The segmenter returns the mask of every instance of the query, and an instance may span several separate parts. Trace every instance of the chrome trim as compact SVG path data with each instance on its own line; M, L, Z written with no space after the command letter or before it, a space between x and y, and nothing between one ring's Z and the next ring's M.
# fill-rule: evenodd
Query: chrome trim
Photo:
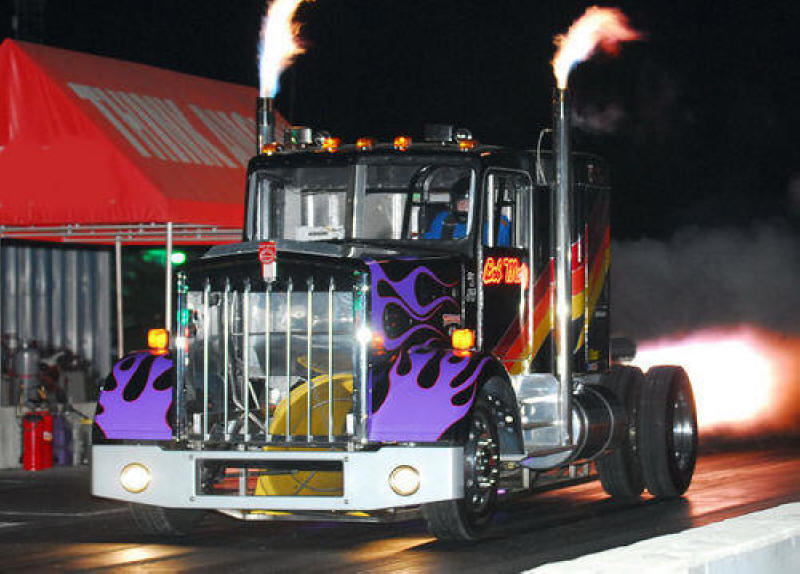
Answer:
M560 382L560 403L561 445L572 445L572 341L571 333L572 311L572 186L570 168L570 109L567 91L558 89L554 94L554 147L556 158L554 209L555 219L555 255L556 297L554 333L556 346L556 370Z
M265 375L265 397L264 401L265 407L265 413L264 417L265 427L265 437L268 442L273 438L270 432L270 416L269 412L270 402L270 384L271 362L271 328L272 330L271 316L272 282L267 282L264 293L265 297L264 314L265 336L264 335L265 355L264 373Z
M306 320L306 330L307 344L306 349L307 355L306 360L307 364L306 415L306 435L309 442L312 440L312 395L313 391L312 362L313 318L313 300L314 284L313 277L309 277L307 281L307 290L306 303L307 307Z
M184 398L182 392L185 386L186 366L186 332L183 324L184 331L176 338L175 353L176 358L175 367L175 378L174 397L176 426L174 436L179 439L183 436L183 427L182 420L184 416ZM177 289L177 306L180 318L187 307L187 299L188 287L186 283L186 275L180 271L177 275L176 291Z
M243 428L244 442L247 443L250 439L249 427L250 411L250 364L249 360L250 350L249 342L250 336L250 300L251 286L249 280L246 279L243 291L242 318L243 340L243 375L242 379L243 405L243 416L244 414Z
M209 280L207 279L204 285L203 294L203 331L204 335L203 344L203 409L202 432L204 440L209 440L208 423L208 416L209 402L208 398L209 370L209 348L210 338L208 335L210 329L209 310L209 301L211 285Z
M329 281L328 300L328 369L328 440L333 442L333 332L334 310L333 300L335 288L335 283L332 276Z
M223 380L224 424L223 430L226 441L230 440L229 409L229 363L230 365L229 345L230 331L229 333L230 317L230 298L231 288L230 281L226 279L223 296L223 363L222 367L223 375Z
M358 334L361 327L368 327L369 273L361 273L360 283L356 286L360 300L360 307L356 316L355 329L357 344L355 348L357 353L357 359L354 363L357 375L357 388L354 383L354 389L358 388L359 392L353 394L353 400L358 402L353 407L353 412L358 412L357 429L357 434L364 444L367 440L368 394L368 341L359 340Z
M531 185L528 207L529 211L528 215L529 219L528 257L529 261L527 304L528 306L527 312L528 342L529 347L528 364L524 374L530 374L533 372L534 352L534 314L536 302L534 296L536 280L536 271L535 248L536 244L535 217L536 212L535 197L536 187Z
M291 306L293 287L294 286L290 278L287 285L286 298L286 311L285 315L286 325L286 358L286 426L285 439L287 442L292 440L291 429L291 336Z
M100 497L172 508L291 510L371 510L423 504L443 500L456 500L464 495L464 464L463 447L387 446L374 451L262 451L210 450L204 451L166 450L150 445L94 445L92 449L92 494ZM198 462L203 460L263 462L288 461L339 461L342 465L344 491L342 496L224 496L199 494ZM154 479L148 489L138 494L127 493L117 481L120 469L132 461L139 461L152 471ZM388 481L389 473L400 464L407 464L419 470L423 479L417 492L409 496L400 496L391 491Z

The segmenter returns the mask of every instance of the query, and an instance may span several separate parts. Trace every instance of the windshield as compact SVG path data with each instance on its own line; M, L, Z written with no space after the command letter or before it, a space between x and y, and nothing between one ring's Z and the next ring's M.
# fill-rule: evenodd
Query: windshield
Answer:
M421 162L417 163L285 168L266 169L257 172L251 177L247 221L247 235L250 240L281 239L312 241L346 239L454 241L466 238L472 228L476 178L474 170L465 166Z

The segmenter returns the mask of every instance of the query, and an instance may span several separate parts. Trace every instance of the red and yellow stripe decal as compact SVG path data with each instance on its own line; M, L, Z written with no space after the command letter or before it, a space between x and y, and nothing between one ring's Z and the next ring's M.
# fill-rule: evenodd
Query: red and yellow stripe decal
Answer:
M610 265L610 229L607 224L608 202L601 202L594 211L581 240L572 245L572 321L586 320L581 329L576 351L584 345L586 334L598 300L603 290ZM526 311L514 321L492 351L502 360L512 375L523 371L525 361L533 360L553 327L555 287L554 276L554 262L552 258L541 274L537 277L533 286L534 296L533 329L529 330ZM588 258L588 284L586 280L587 266L586 243L592 248Z

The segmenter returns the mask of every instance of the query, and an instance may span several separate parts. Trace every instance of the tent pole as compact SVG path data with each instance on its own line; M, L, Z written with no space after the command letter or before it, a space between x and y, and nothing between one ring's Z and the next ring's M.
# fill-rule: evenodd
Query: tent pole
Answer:
M173 226L172 222L168 222L166 232L166 258L165 305L165 329L171 334L172 319L171 315L172 311L171 307L172 271L172 266L173 232Z
M122 245L120 237L118 235L115 239L115 272L116 294L117 342L117 348L118 358L122 358L124 351L123 307L122 288Z

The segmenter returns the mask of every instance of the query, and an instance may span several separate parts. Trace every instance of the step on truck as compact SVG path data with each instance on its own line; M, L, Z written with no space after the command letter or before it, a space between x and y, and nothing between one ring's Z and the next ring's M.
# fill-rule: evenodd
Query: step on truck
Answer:
M430 125L422 142L402 135L385 144L364 137L351 146L304 128L287 131L282 145L275 143L268 102L259 102L259 152L248 165L243 241L215 247L176 277L174 329L151 349L127 355L113 366L100 395L93 428L92 494L129 503L134 522L147 533L165 535L185 534L210 510L245 520L393 521L422 516L433 534L442 539L471 540L486 534L496 507L541 486L598 478L613 498L634 499L646 489L656 498L681 496L690 483L696 459L697 427L693 393L686 373L678 366L656 366L646 373L620 362L609 335L609 175L601 158L570 151L567 92L555 91L552 150L518 150L478 143L466 129Z

